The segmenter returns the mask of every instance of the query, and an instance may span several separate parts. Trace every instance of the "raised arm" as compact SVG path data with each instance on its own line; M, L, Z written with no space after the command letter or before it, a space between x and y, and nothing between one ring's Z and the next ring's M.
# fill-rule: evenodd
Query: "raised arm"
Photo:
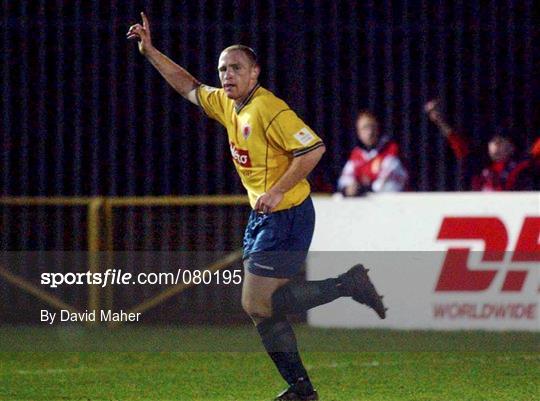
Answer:
M469 141L457 132L449 125L439 107L439 100L431 100L425 104L424 109L429 118L439 129L443 135L448 141L457 159L461 160L468 156L471 152Z
M142 11L141 16L143 24L136 24L131 26L127 33L127 39L132 40L137 40L139 51L158 71L165 79L178 93L191 102L198 105L195 90L201 83L187 71L155 48L152 43L150 25L148 19Z
M442 134L446 137L453 131L452 127L448 124L443 114L440 109L439 104L439 100L434 99L429 101L425 104L424 109L429 118L440 130Z

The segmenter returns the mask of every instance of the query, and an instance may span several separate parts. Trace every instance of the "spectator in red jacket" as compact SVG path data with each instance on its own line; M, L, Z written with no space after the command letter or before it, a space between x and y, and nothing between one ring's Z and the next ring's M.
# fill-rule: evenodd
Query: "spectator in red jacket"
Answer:
M374 114L368 111L360 111L356 120L356 132L358 140L357 146L353 149L338 181L338 190L346 196L354 196L361 195L367 192L393 192L402 191L407 183L408 175L399 158L399 149L397 143L391 140L389 136L381 135L378 121Z
M540 191L540 138L537 138L530 151L529 157L517 165L515 169L510 174L507 181L507 189L510 190L533 191Z
M483 161L484 159L481 149L473 147L469 140L458 132L448 124L441 111L437 100L432 100L425 104L425 111L430 119L439 129L448 141L458 161L466 163L464 174L469 186L473 191L500 191L508 189L508 180L514 169L518 166L518 162L515 156L516 151L514 142L511 137L507 132L503 131L498 132L491 137L488 143L487 152L490 160L487 167Z

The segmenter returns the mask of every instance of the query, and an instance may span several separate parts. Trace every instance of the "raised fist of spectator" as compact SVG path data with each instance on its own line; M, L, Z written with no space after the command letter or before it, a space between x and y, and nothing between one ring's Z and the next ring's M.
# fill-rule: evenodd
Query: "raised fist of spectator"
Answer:
M424 110L427 114L430 120L434 123L438 125L442 124L444 123L444 119L441 111L439 107L440 103L438 99L434 99L429 101L424 105Z

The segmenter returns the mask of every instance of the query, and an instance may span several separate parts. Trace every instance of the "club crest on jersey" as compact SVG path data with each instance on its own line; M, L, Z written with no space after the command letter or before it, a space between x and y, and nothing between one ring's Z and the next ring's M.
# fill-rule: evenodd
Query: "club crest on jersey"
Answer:
M234 161L243 167L251 167L251 161L250 159L248 150L238 148L233 142L230 142L230 149L233 160Z
M247 140L249 136L250 135L252 130L250 125L248 124L247 124L243 126L242 130L242 134L245 140Z

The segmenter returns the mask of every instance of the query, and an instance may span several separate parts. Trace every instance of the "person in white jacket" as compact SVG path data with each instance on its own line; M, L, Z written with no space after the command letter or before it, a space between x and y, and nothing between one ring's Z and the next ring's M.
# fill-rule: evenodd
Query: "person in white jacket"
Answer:
M368 111L360 111L356 120L356 129L358 144L354 147L338 181L338 191L347 196L354 196L361 195L367 192L399 192L405 189L408 179L408 175L399 157L399 148L397 143L388 136L380 134L379 124L375 115Z

